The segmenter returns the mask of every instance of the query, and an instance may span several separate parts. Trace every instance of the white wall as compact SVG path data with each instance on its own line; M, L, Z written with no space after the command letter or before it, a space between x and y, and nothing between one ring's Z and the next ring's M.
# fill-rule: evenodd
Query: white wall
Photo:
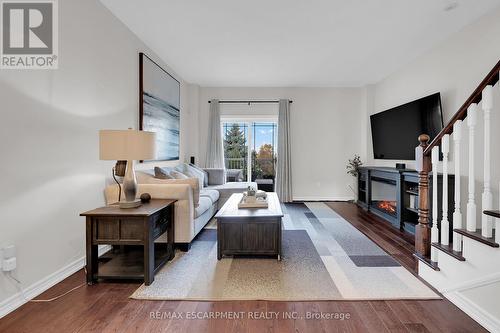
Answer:
M353 183L353 178L347 175L345 167L348 159L356 153L360 154L363 148L361 137L362 129L360 121L364 116L363 99L364 94L361 89L345 88L201 88L200 96L199 133L199 159L202 165L205 161L206 143L203 138L207 136L209 105L207 101L213 98L235 100L272 99L287 98L293 100L291 107L292 153L293 197L296 200L344 200L352 198L354 194L346 186Z
M441 92L442 104L444 113L443 117L446 124L500 58L500 45L498 41L500 34L500 8L466 27L425 54L380 82L368 88L371 92L367 109L368 115L383 111L390 108L428 95L437 92ZM369 119L366 125L367 137L367 149L368 159L371 164L394 166L394 161L374 160ZM412 160L409 165L414 165Z
M395 73L375 85L366 88L367 96L366 150L369 164L373 165L394 166L395 161L379 160L373 160L373 154L370 127L368 115L376 113L435 92L441 92L444 123L447 124L451 118L470 95L500 58L500 44L498 40L500 33L500 8L458 32L450 38ZM477 218L479 222L481 217L481 200L483 172L483 112L479 110L475 149L476 153L476 202L478 206ZM464 121L461 157L461 202L465 203L467 198L468 148L467 126ZM499 89L495 89L495 99L496 107L491 117L492 125L492 142L500 141L500 132L493 129L500 127ZM498 183L500 179L500 169L493 167L492 172L494 207L498 207ZM500 165L500 152L493 143L492 150L492 165ZM453 173L454 154L452 146L451 150L449 171ZM414 161L406 161L408 167L414 167ZM466 212L463 207L462 213Z
M113 163L98 160L98 130L108 128L118 129L137 128L138 120L138 52L144 51L158 61L157 57L97 0L65 0L59 2L59 39L60 51L59 70L0 70L0 98L1 102L0 143L2 186L0 193L0 247L10 244L17 246L18 269L13 273L22 283L23 288L30 286L62 268L83 258L85 246L84 218L77 216L81 212L104 204L103 189ZM194 89L181 80L181 156L189 156L198 138L189 134L194 133L192 116L197 116L197 104L187 103L189 93ZM0 272L0 310L7 299L19 292L14 283ZM158 62L175 75L166 65Z

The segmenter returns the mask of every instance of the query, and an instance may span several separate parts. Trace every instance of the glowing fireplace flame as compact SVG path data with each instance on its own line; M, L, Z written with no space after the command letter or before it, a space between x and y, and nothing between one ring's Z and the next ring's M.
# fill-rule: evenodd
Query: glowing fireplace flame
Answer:
M396 213L396 207L397 203L394 201L380 201L378 204L378 208L383 210L392 214Z

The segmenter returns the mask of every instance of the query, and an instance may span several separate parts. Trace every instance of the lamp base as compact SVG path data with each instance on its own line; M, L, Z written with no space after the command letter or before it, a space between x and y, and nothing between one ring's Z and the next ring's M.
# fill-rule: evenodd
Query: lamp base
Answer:
M125 209L136 208L142 205L141 200L139 199L132 201L123 201L119 202L119 206L121 209Z

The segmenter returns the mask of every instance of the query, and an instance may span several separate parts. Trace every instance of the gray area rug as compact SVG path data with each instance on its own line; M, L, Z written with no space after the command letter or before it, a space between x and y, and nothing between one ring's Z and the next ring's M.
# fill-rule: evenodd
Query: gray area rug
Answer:
M212 220L195 240L189 252L177 252L176 257L156 274L154 283L149 286L141 285L131 297L138 299L167 300L264 300L287 301L342 300L393 299L439 299L440 297L403 267L363 234L323 203L308 203L284 205L283 257L281 261L271 258L225 258L217 261L216 223Z

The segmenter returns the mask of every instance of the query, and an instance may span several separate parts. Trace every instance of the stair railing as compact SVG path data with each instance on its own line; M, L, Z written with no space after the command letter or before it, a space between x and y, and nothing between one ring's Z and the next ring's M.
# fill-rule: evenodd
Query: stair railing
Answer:
M462 237L458 232L453 232L453 238L449 240L449 228L463 229L462 215L460 203L460 153L463 130L463 120L467 119L469 147L468 200L467 204L466 227L468 232L477 232L476 213L477 208L475 196L475 171L476 153L474 149L476 134L475 130L477 122L478 105L481 101L484 121L484 181L481 206L483 210L492 210L491 181L491 132L490 115L493 108L493 86L499 81L500 61L497 63L439 134L429 144L430 138L425 134L420 135L418 139L420 144L416 148L415 153L416 169L419 175L419 217L415 232L415 256L433 268L437 270L438 250L432 248L431 244L440 242L441 248L450 247L450 252L460 253L462 249ZM448 219L448 157L451 134L454 146L454 155L455 186L453 221L454 225L450 226ZM441 227L438 231L437 178L441 171L443 175L443 194ZM492 237L493 221L491 216L483 215L481 233L483 237ZM430 204L429 187L431 170L432 171L433 193L433 201L432 218L430 214ZM439 160L439 146L443 154L442 170L438 170ZM432 230L430 225L432 219Z

